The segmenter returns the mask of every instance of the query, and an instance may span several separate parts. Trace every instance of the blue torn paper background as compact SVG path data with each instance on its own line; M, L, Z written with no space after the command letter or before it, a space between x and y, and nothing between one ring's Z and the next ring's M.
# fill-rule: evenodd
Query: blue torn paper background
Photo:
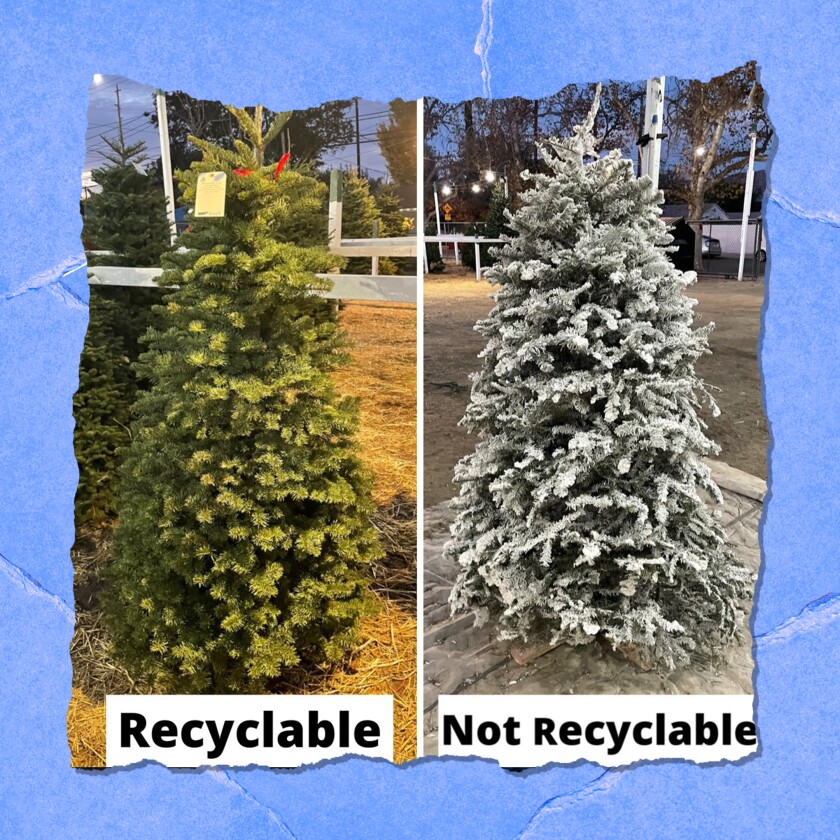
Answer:
M837 651L840 647L840 493L840 405L836 359L840 345L840 168L838 164L837 3L709 0L702 4L654 6L647 2L533 1L259 3L220 0L57 5L43 1L2 5L2 176L0 289L0 837L398 838L523 837L837 836L840 753ZM301 771L174 772L158 766L103 772L70 770L65 721L71 681L73 499L77 475L73 451L71 402L87 318L87 284L80 241L79 182L85 151L87 91L94 73L116 73L169 90L184 89L196 97L290 109L357 95L380 101L429 95L455 101L475 96L543 96L569 83L609 78L633 80L661 74L706 78L756 58L777 138L766 214L770 264L760 354L771 434L770 491L762 534L764 563L755 614L757 718L763 746L760 755L737 766L705 767L669 762L607 773L589 764L514 774L486 762L429 759L402 767L351 759Z

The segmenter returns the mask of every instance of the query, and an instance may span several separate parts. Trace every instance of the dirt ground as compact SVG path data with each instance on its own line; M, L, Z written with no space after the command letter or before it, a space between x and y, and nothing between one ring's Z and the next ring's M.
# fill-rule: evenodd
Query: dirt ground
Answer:
M472 329L476 321L486 316L492 307L489 284L449 268L445 274L426 276L424 286L425 321L424 452L425 506L432 506L453 497L452 473L456 462L473 450L474 440L458 425L469 399L469 374L478 368L477 356L484 344L481 336ZM763 282L703 279L688 290L689 296L697 299L696 320L698 326L714 320L716 327L710 338L712 354L698 361L698 373L706 382L719 390L713 392L721 410L720 418L706 417L710 436L722 449L715 457L753 475L766 479L766 452L769 436L762 402L757 356L757 347L764 290Z

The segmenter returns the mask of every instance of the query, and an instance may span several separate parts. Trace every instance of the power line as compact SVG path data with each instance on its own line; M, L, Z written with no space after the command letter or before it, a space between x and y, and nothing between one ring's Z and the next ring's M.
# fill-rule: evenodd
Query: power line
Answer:
M382 119L385 117L391 116L391 111L383 111L381 112L377 112L366 114L361 114L360 117L361 121L376 119Z
M391 174L386 170L379 169L378 167L368 166L361 166L362 171L369 171L381 174L387 177ZM335 161L342 163L349 168L355 168L355 162L341 158L336 156L332 156Z
M123 140L133 137L143 133L147 130L144 126L138 126L126 132L123 132ZM93 141L88 147L89 149L104 148L109 146L105 139L105 135L100 135L100 141Z
M111 146L103 140L103 141L97 144L90 145L86 145L86 154L99 154L114 150ZM123 141L130 140L138 135L142 130L134 130L136 131L126 133L124 136Z
M89 133L93 131L97 131L97 133L101 133L100 129L115 128L119 125L115 120L114 122L97 124L89 124L86 133ZM146 120L146 116L142 114L123 120L123 126L127 126L140 120Z

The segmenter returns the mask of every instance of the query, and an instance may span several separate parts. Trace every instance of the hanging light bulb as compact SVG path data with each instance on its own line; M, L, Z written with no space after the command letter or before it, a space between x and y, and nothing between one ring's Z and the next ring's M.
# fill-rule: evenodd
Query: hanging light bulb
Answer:
M491 184L495 182L496 178L496 174L492 170L488 170L485 174L485 181Z
M474 183L471 187L472 192L474 193L478 193L481 191L481 187L479 183Z
M449 197L452 193L452 188L448 184L444 184L441 188L441 194L445 197Z
M705 146L698 146L695 150L695 156L697 157L701 157L705 155L707 150Z

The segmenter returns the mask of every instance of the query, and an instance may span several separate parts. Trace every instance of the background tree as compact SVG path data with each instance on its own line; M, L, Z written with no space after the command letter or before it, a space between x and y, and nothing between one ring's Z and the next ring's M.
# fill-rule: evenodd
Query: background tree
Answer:
M376 132L381 154L385 160L392 179L398 186L413 185L416 181L417 128L416 105L414 101L405 101L396 98L389 103L390 116L388 122L379 125Z
M398 237L412 235L416 221L402 212L400 195L395 183L379 183L374 195L379 214L380 224L380 236L387 237ZM416 258L382 258L380 262L380 272L407 275L414 275L416 271Z
M369 238L373 236L374 223L380 221L381 217L379 209L371 192L368 180L359 174L354 168L343 173L342 237L350 239L355 238ZM371 258L352 258L347 260L346 271L352 274L371 274Z
M104 155L111 165L92 170L92 179L101 189L83 201L83 240L96 244L96 249L109 252L104 254L87 254L88 264L95 265L145 267L159 266L162 254L170 247L170 228L166 210L166 201L162 186L142 165L147 159L143 141L126 145L121 135L116 138L103 138L110 150ZM153 321L152 305L160 301L160 291L155 289L122 287L94 287L91 291L90 307L95 307L101 299L107 298L115 304L109 316L122 339L129 362L135 361L140 351L139 339Z
M197 220L181 240L187 251L167 255L161 284L170 288L160 329L152 331L139 367L154 385L139 399L133 437L121 474L119 523L115 533L106 614L119 660L164 690L195 692L262 691L268 680L292 665L336 661L355 637L357 621L366 609L366 569L379 550L370 521L370 484L355 453L356 403L337 394L330 374L345 361L342 336L313 291L328 285L314 276L341 262L323 248L299 246L287 240L302 202L319 203L318 183L289 168L276 177L265 152L283 129L287 115L279 115L266 132L260 107L253 114L231 107L241 137L231 150L191 137L203 157L178 176L185 202L194 204L198 173L218 170L228 173L225 217Z
M487 238L494 239L511 235L513 231L508 225L506 213L509 209L510 203L506 193L504 185L497 183L492 191L485 221L481 227L475 226L468 227L466 233L473 235L481 235ZM497 256L500 251L500 245L480 245L481 265L488 267L495 263ZM464 264L471 269L475 269L475 251L473 247L464 247L462 254Z
M598 159L593 134L596 104L586 121L569 139L544 143L541 155L549 172L534 174L510 225L515 233L487 278L499 287L493 312L476 327L487 340L464 423L480 437L474 452L456 466L457 516L445 553L462 568L450 600L454 612L476 609L480 622L490 617L501 639L541 638L581 645L600 637L641 661L669 671L700 653L715 654L735 633L744 619L739 600L748 595L751 576L727 547L724 532L702 495L722 499L701 456L716 451L696 410L706 390L695 372L695 361L708 350L708 328L692 329L694 303L682 291L696 277L674 269L663 248L671 239L658 213L658 196L617 149Z
M670 142L672 153L678 157L674 195L688 205L690 219L702 219L707 192L719 186L729 175L745 170L749 156L750 132L755 129L757 136L756 153L765 154L772 140L772 129L763 107L763 90L757 79L755 61L705 82L694 80L676 80L676 94L669 99L667 120L672 137ZM702 269L701 227L698 223L695 227L695 270Z
M95 244L97 250L106 250L112 252L106 256L89 256L90 264L100 264L145 267L158 265L161 255L169 246L170 231L166 210L166 201L162 187L141 165L147 160L144 141L126 145L122 138L104 138L110 151L103 153L110 165L92 170L92 180L101 188L83 201L83 239Z
M433 179L452 184L464 192L466 201L470 203L469 184L481 180L483 172L489 169L507 179L511 206L516 209L523 186L521 174L524 170L541 171L538 149L542 137L568 133L586 117L595 89L595 84L570 85L553 95L535 100L514 97L505 99L477 99L453 105L427 98L425 119L427 131L426 151L428 187ZM644 105L645 85L641 83L610 82L602 94L603 106L596 119L595 133L602 139L602 149L634 149Z
M115 498L116 473L120 462L120 453L130 440L130 412L136 389L120 327L123 320L117 310L118 303L98 295L94 286L91 290L88 328L80 361L79 386L72 401L75 421L74 446L79 472L79 480L75 500L76 528L87 526L99 527L114 520L117 512Z
M328 150L349 145L354 139L354 129L348 114L350 100L337 100L317 107L290 112L283 129L268 143L264 152L267 159L277 160L287 151L291 153L297 163L307 162L316 167L321 165L323 156ZM237 139L244 139L240 126L227 107L220 102L196 99L181 91L167 93L167 112L173 168L184 169L201 157L200 151L190 140L191 136L204 138L228 150L232 150ZM269 109L261 108L264 132L272 124L277 114ZM152 110L146 113L153 123L157 124L156 112Z
M89 302L89 324L80 361L79 387L74 397L74 443L80 475L76 498L76 526L99 526L113 521L117 514L113 491L123 447L129 442L130 410L140 386L132 367L140 352L140 338L153 322L152 306L161 299L159 289L96 286L91 284ZM109 149L104 155L111 165L94 169L92 177L102 190L84 200L83 238L111 253L87 256L91 265L156 266L168 246L170 233L163 190L143 168L146 146L141 142L126 145L121 132L116 138L102 137Z
M375 200L379 213L381 224L381 235L385 237L398 237L405 236L414 226L414 219L407 216L402 212L399 192L393 183L379 183L374 193Z

